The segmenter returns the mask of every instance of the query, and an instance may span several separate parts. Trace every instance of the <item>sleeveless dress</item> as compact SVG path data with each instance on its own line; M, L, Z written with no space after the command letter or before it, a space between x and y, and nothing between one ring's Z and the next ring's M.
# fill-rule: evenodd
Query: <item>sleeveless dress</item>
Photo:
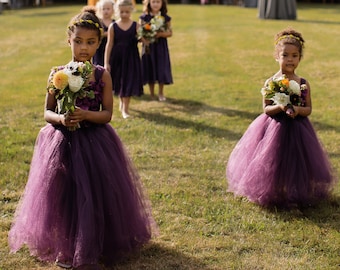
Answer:
M100 45L95 54L93 57L93 64L98 65L104 66L104 57L105 49L107 42L107 37L103 37L101 41ZM106 32L108 31L108 27L103 23L102 22L103 31ZM115 20L112 20L112 22L113 24Z
M335 182L329 160L318 139L314 129L308 117L297 116L294 120L287 116L285 111L274 116L269 116L264 113L257 117L250 125L233 150L229 158L226 171L228 186L228 191L240 196L245 196L251 201L264 206L276 206L281 208L306 207L328 197ZM305 83L305 79L301 79L301 84Z
M12 227L9 233L9 245L12 252L18 251L25 243L32 254L45 261L53 262L57 259L71 262L74 268L84 264L95 264L99 262L112 263L123 255L139 247L150 240L153 228L157 228L151 216L151 210L148 200L144 195L140 179L119 138L110 124L95 124L88 122L82 122L80 128L75 131L69 131L65 126L48 124L40 130L36 141L27 184L23 195L16 211ZM98 111L101 105L103 90L102 75L105 69L97 65L95 72L96 82L90 82L89 88L95 91L95 99L77 99L77 106L87 110Z
M167 38L158 38L156 42L149 44L149 53L145 53L145 47L143 44L142 59L142 65L143 83L144 85L149 83L153 84L155 83L168 85L173 83L173 79L172 75L170 58ZM144 14L140 16L141 21L148 22L154 17L149 14ZM171 17L165 14L165 23L171 21Z
M111 74L113 85L114 94L122 97L141 96L143 93L143 88L141 70L141 62L137 44L138 44L136 33L137 22L133 22L130 28L126 30L120 28L117 23L113 23L114 38L114 42L111 53L110 60L111 70Z

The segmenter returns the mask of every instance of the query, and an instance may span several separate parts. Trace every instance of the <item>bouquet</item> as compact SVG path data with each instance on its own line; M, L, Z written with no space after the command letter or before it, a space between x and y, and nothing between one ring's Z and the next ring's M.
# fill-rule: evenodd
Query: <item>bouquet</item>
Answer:
M143 38L147 40L151 43L153 43L157 40L155 36L158 32L166 30L166 26L164 17L160 15L158 15L153 17L150 21L143 24L141 26L138 30L137 37L138 39ZM146 50L149 50L148 46L146 46Z
M84 97L94 98L94 92L85 90L88 85L88 78L92 71L92 64L88 61L84 62L74 62L72 61L65 66L61 69L57 67L52 68L52 70L47 88L48 92L55 95L56 100L57 98L58 110L59 114L66 114L72 113L75 109L76 98L86 98ZM70 128L71 131L76 129Z
M300 85L294 80L290 80L285 76L287 75L283 75L278 78L273 78L269 80L265 86L261 89L261 93L266 100L272 100L274 105L276 104L286 106L288 107L287 114L290 114L294 112L293 105L298 106L303 106L304 100L301 96L303 90L304 90L308 87L304 84Z

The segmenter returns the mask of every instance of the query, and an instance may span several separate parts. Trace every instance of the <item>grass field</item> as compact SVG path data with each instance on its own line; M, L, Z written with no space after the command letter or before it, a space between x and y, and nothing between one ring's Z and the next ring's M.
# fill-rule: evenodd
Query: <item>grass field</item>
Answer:
M165 88L167 102L150 101L147 87L142 98L132 100L131 109L132 118L124 121L119 114L116 100L112 124L125 144L135 163L146 187L153 206L153 213L160 229L160 235L131 259L117 265L115 269L179 270L186 269L208 270L217 269L319 269L340 270L340 185L336 186L331 200L301 213L277 211L268 211L226 192L225 166L231 151L252 120L262 112L260 89L265 79L277 71L279 66L273 57L274 34L287 26L291 26L302 32L306 42L305 54L298 70L299 74L308 79L312 87L313 112L310 118L329 156L338 176L340 169L340 108L339 72L340 68L339 45L340 5L315 5L300 4L297 11L298 19L294 21L257 19L257 9L232 6L173 5L168 6L174 32L169 41L174 80L174 84ZM46 82L51 66L64 64L70 60L70 50L66 42L66 26L70 18L80 10L80 6L53 6L44 8L6 11L0 15L0 75L0 270L33 269L57 269L57 267L37 261L24 249L16 254L9 254L7 236L16 206L26 183L35 140L40 128L44 126L43 109ZM141 11L141 5L133 16L137 19Z

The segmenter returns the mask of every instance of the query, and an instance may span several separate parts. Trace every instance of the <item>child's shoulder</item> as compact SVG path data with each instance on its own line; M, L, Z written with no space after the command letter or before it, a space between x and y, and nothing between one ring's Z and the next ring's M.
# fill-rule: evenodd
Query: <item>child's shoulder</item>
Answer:
M100 65L94 65L94 72L98 74L102 75L106 72L108 71L102 66Z
M95 65L95 77L98 79L104 79L105 77L109 77L111 80L110 74L103 66L99 65Z
M166 22L171 20L171 16L170 16L166 14L162 16L164 17Z
M150 19L151 19L151 15L148 13L145 12L141 14L139 18L143 20Z

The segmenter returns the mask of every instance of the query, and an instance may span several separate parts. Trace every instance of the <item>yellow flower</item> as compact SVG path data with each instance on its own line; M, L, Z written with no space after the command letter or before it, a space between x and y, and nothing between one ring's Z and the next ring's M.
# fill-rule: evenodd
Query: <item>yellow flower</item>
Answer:
M63 70L60 70L55 73L53 77L53 85L58 89L62 91L68 86L68 75L63 72Z

